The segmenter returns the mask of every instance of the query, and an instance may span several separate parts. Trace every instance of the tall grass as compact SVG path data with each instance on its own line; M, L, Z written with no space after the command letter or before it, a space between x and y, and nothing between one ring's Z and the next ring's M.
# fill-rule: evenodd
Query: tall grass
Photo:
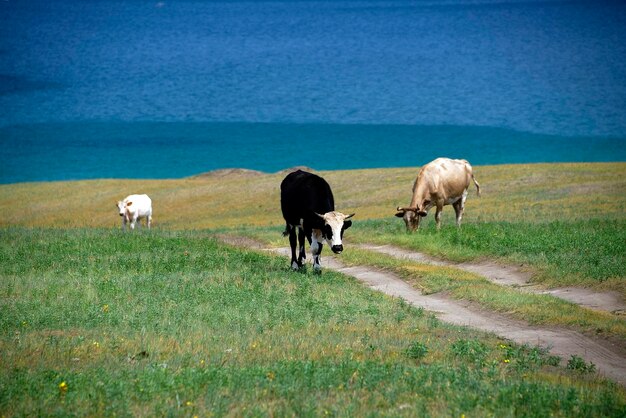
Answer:
M0 230L0 409L3 415L185 415L363 415L374 414L407 416L424 415L547 415L624 416L626 400L623 390L590 374L555 366L555 360L535 349L513 346L495 337L445 325L422 311L362 287L352 279L329 271L320 274L292 272L283 258L224 246L204 232L175 232L153 231L126 235L113 230L11 229ZM424 347L419 357L414 356L414 347Z

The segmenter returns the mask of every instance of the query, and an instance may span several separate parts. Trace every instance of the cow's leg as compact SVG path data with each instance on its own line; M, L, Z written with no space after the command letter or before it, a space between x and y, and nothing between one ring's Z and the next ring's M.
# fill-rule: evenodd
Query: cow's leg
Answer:
M453 207L455 211L456 217L456 223L457 227L460 227L463 211L462 201L460 198L457 202L453 203Z
M313 269L317 270L321 269L321 253L323 246L323 239L321 231L317 229L312 230L311 246L311 250L313 257Z
M443 204L437 203L435 217L437 230L439 230L441 226L441 219L443 207Z
M152 217L151 215L148 215L147 220L147 225L148 229L151 229Z
M127 220L125 216L123 217L122 218L122 231L126 232L126 228Z
M306 259L305 248L305 234L303 228L297 228L299 229L298 233L299 253L298 262L301 266L303 264L301 260Z
M291 250L291 266L293 270L298 270L301 266L301 265L296 258L296 248L297 244L296 227L292 226L289 226L289 238Z
M133 229L134 231L135 227L137 221L137 218L135 217L133 217L130 222L130 227L132 231Z
M457 227L460 227L462 218L464 213L464 207L467 196L468 193L466 188L459 200L453 204L456 214L456 223Z

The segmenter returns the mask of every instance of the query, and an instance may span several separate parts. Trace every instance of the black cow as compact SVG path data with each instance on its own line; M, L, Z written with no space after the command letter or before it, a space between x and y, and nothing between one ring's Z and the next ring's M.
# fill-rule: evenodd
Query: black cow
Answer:
M281 208L286 224L284 235L289 235L292 256L291 261L292 268L296 270L303 265L302 260L306 258L304 246L304 236L308 239L314 259L313 266L316 270L320 268L320 256L324 239L330 245L333 252L337 254L343 252L342 238L344 230L350 227L353 221L347 220L355 214L347 215L334 211L334 198L329 185L324 179L314 174L300 170L298 170L287 175L281 184ZM299 255L296 259L296 250L297 238L299 242ZM298 228L298 238L296 234L296 228Z

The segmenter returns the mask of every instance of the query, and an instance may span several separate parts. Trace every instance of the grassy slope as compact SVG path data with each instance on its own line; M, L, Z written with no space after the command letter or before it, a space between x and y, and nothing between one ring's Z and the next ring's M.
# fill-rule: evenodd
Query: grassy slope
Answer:
M370 413L413 416L434 415L623 416L626 411L625 391L585 373L549 366L554 360L534 350L511 346L497 338L469 330L444 325L422 311L365 288L342 275L327 271L320 275L292 272L283 259L220 245L204 232L166 232L126 234L110 230L86 229L62 230L9 228L0 233L0 371L0 409L3 415L168 415L331 415L356 416Z

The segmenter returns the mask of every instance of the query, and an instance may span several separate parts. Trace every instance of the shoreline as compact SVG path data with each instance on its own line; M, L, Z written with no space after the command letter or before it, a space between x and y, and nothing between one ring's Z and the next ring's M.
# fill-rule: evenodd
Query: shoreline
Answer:
M371 168L358 168L321 170L306 166L293 166L272 172L267 172L240 167L223 168L205 171L193 175L181 177L151 178L145 177L109 177L73 179L23 181L8 183L0 183L0 188L5 187L24 185L49 184L92 182L114 182L118 181L143 182L160 182L194 180L200 180L223 179L228 178L233 179L267 177L285 175L293 171L300 169L318 174L364 172L388 171L392 172L408 170L413 170L416 176L420 166L375 167ZM520 167L524 166L537 167L553 166L558 167L574 167L585 165L601 166L605 165L626 166L626 161L603 161L599 162L542 162L491 164L480 165L472 164L475 169L486 168Z
M420 166L440 156L467 159L473 166L528 163L591 162L626 161L626 137L569 137L528 133L495 127L436 125L372 125L248 123L149 122L79 122L75 123L28 125L0 128L0 145L3 151L0 157L0 183L109 178L184 178L220 169L239 168L271 173L299 165L321 170L383 168Z

